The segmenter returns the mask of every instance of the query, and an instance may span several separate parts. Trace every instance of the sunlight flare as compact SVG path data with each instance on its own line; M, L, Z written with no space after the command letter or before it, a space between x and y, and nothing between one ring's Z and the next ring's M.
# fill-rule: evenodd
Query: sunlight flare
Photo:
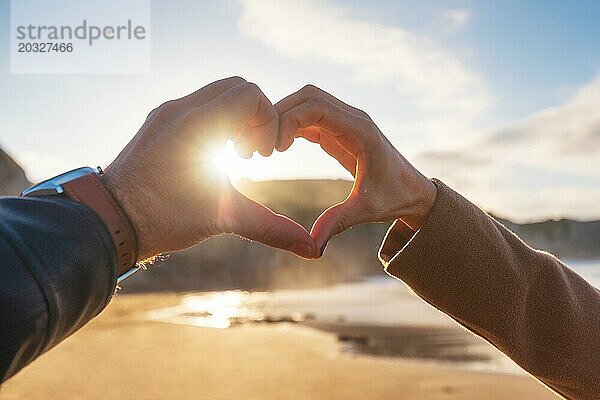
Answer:
M209 163L210 169L213 173L221 175L227 175L232 182L240 180L244 175L244 160L238 156L234 149L233 141L228 140L224 147L217 146L209 150Z

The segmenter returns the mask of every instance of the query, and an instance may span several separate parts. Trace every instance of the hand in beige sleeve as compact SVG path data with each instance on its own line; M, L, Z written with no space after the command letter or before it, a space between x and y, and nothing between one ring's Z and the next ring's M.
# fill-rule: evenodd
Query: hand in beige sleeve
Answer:
M312 86L308 86L274 105L280 113L280 134L277 150L286 150L296 137L303 137L320 145L355 177L352 192L345 201L325 211L315 223L311 232L319 249L335 235L359 223L397 219L388 232L379 254L388 273L402 280L422 298L498 348L535 377L561 395L573 399L600 399L600 292L550 254L532 249L506 228L441 182L428 180L406 161L383 135L367 114Z
M531 248L501 224L441 182L434 180L438 188L437 198L419 232L415 234L408 234L403 224L396 222L390 229L379 253L388 273L404 281L419 296L475 333L483 337L547 386L568 399L600 399L600 292L572 270L550 254Z

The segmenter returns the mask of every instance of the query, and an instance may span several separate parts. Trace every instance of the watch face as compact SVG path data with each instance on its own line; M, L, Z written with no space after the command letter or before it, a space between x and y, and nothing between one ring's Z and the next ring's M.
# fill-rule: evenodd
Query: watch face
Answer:
M40 196L55 195L63 193L62 184L66 183L87 175L97 173L97 170L89 167L82 167L67 172L37 184L21 193L21 196Z

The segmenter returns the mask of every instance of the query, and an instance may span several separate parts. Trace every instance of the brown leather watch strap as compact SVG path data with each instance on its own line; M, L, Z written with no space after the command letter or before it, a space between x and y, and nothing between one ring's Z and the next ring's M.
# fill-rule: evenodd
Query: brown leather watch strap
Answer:
M117 260L117 268L120 273L135 265L138 256L137 243L135 232L129 220L124 212L101 182L99 176L95 174L90 174L63 184L62 186L66 194L74 200L83 203L97 213L106 225L109 231L115 247Z

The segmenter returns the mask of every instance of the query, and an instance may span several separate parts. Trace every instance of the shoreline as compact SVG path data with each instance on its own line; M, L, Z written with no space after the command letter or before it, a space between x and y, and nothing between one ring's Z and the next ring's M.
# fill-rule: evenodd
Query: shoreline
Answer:
M327 332L323 329L336 330L333 326L310 327L303 323L272 323L242 324L226 329L203 328L183 324L152 321L147 318L149 312L159 309L170 309L182 303L183 297L177 294L157 295L119 295L98 318L4 384L0 390L0 398L8 400L43 398L51 400L127 398L146 399L166 398L173 399L205 398L210 399L346 399L462 399L483 398L504 399L525 398L536 400L557 398L529 376L470 370L427 360L395 357L377 357L360 353L340 351L339 333ZM361 333L354 327L350 334Z
M482 370L522 375L526 374L518 366L488 343L466 330L453 320L421 300L396 281L387 280L342 284L325 288L263 292L228 291L220 292L189 293L181 296L180 302L174 306L152 310L144 315L148 320L190 326L221 329L249 325L288 323L317 330L332 335L336 338L338 351L349 354L361 354L373 356L433 361L468 370Z

